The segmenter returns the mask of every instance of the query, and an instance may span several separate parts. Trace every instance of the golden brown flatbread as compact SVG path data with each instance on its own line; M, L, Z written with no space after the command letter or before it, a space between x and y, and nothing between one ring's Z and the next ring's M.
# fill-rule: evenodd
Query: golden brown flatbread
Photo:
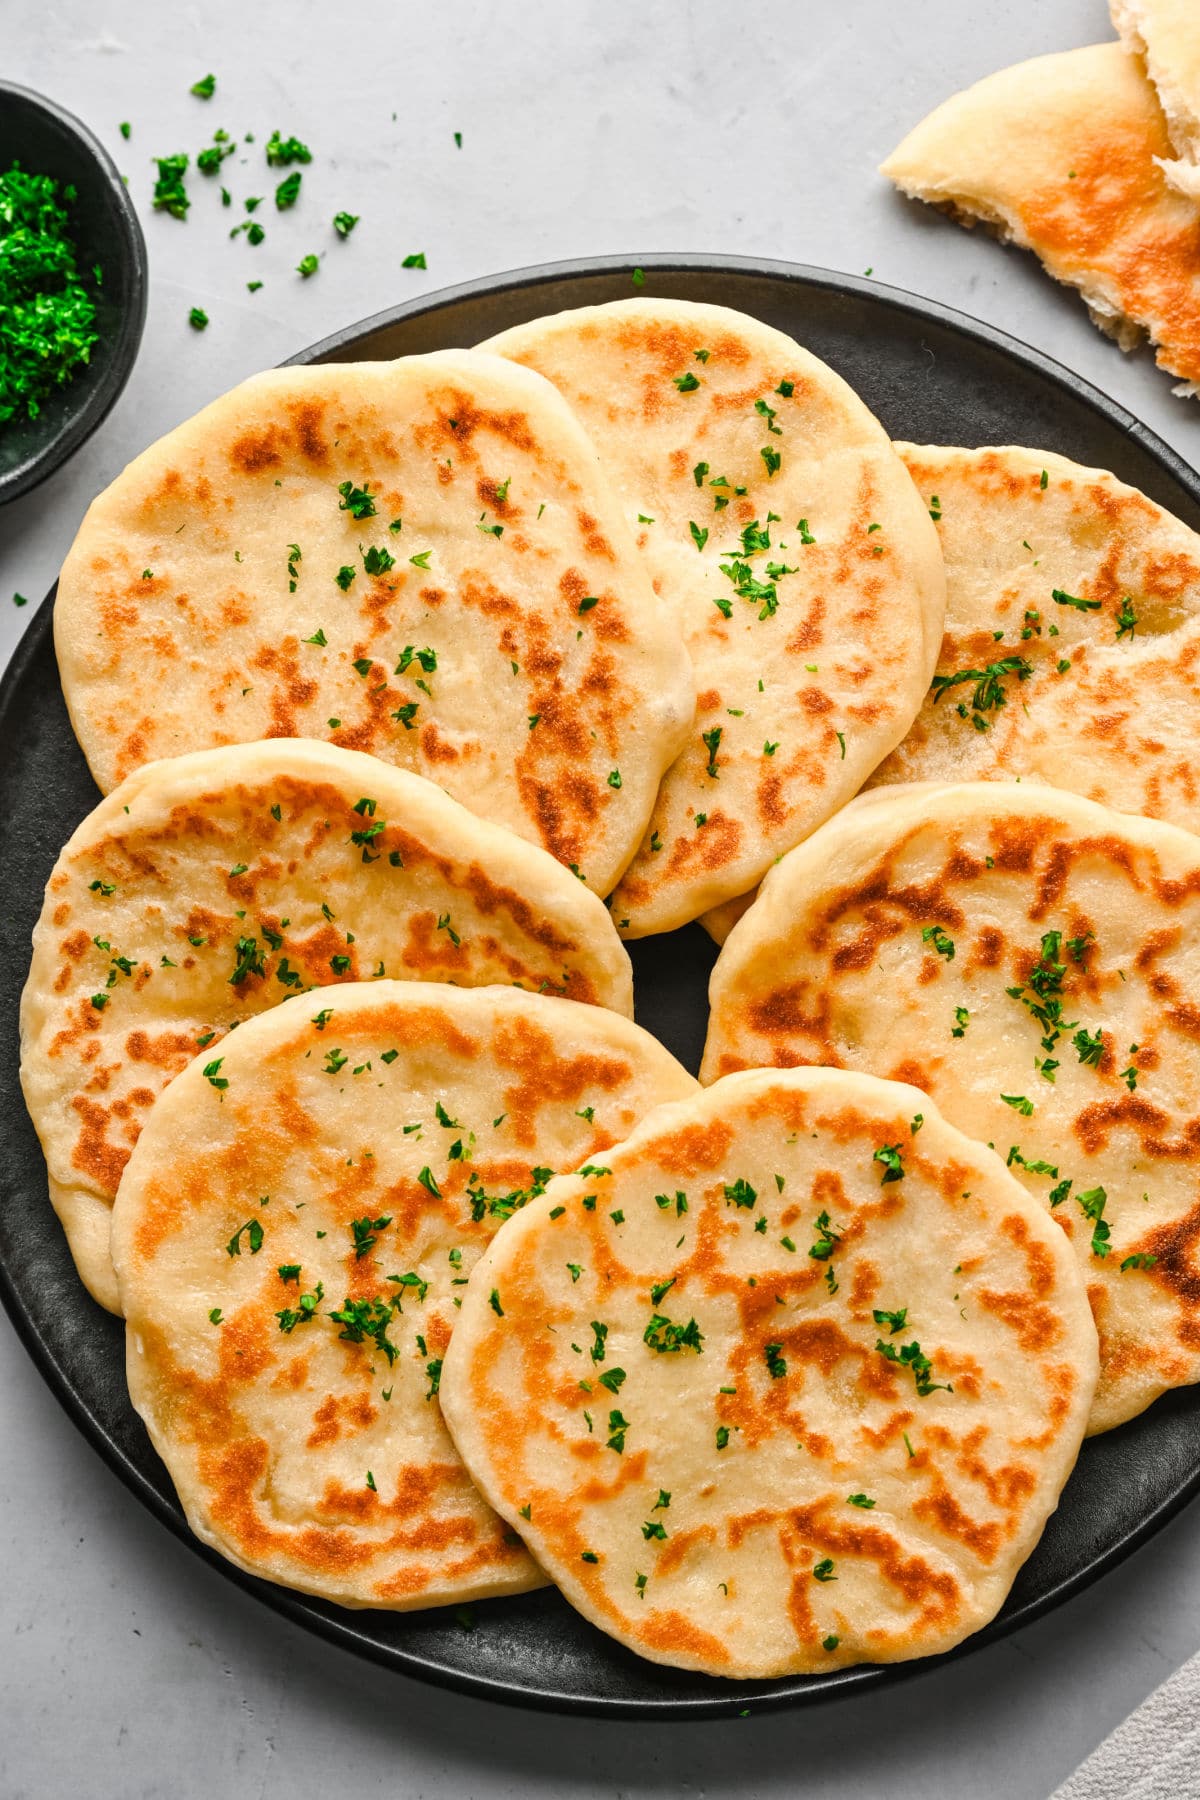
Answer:
M656 1103L695 1092L696 1083L648 1033L610 1011L502 988L472 989L385 980L299 996L241 1026L211 1059L203 1051L163 1093L125 1169L113 1214L113 1252L125 1315L129 1391L173 1480L193 1531L206 1543L249 1573L349 1606L407 1609L538 1587L546 1578L514 1533L475 1492L442 1422L438 1392L444 1357L473 1266L496 1231L563 1169L602 1153Z
M768 1677L916 1657L949 1648L992 1619L1054 1506L1080 1445L1097 1371L1096 1333L1068 1243L992 1152L953 1130L920 1091L857 1073L807 1069L734 1075L689 1100L661 1108L593 1167L556 1181L501 1232L473 1272L443 1371L441 1399L456 1444L481 1490L584 1616L646 1658L727 1677Z
M1037 450L1012 447L973 450L901 444L899 450L937 522L949 579L946 633L932 687L909 735L869 778L870 789L887 783L1021 777L1064 787L1111 806L1200 830L1200 670L1200 537L1178 519L1110 474Z
M701 1079L749 1067L818 1064L870 1071L919 1085L960 1129L995 1148L1071 1239L1099 1328L1102 1372L1088 1429L1101 1432L1136 1415L1166 1390L1200 1380L1200 1208L1196 1174L1200 1159L1200 839L1162 822L1138 819L1049 787L988 783L879 788L861 797L771 871L755 903L730 934L712 975L710 1024Z
M22 1003L22 1084L47 1160L51 1195L85 1285L104 1306L118 1308L109 1248L110 1207L131 1149L162 1088L202 1049L215 1058L228 1031L300 990L372 977L448 981L467 988L502 982L633 1013L629 962L601 901L544 851L468 812L432 783L362 754L312 740L276 740L199 752L149 765L132 775L79 825L50 875Z
M549 850L603 895L612 888L640 841L662 773L684 743L695 695L684 647L656 606L647 576L590 444L556 391L534 374L498 358L456 350L380 363L283 368L253 377L148 448L92 503L62 571L55 610L55 640L70 717L100 787L106 791L147 761L196 749L279 736L323 738L428 776L474 812Z
M551 378L594 441L652 578L662 611L687 642L699 699L690 737L666 775L639 850L611 901L617 929L631 937L672 929L753 885L770 864L846 800L909 727L936 659L944 613L944 580L934 531L879 423L841 378L782 332L732 309L682 301L639 298L561 313L514 328L485 345Z

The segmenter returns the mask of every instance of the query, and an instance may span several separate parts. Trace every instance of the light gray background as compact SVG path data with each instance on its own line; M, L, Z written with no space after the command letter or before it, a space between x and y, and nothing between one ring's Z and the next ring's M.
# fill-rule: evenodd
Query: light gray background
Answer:
M151 309L139 365L113 416L67 469L0 516L0 660L6 658L55 573L89 499L146 443L233 383L352 319L445 284L546 259L660 251L756 253L874 274L997 323L1092 378L1194 460L1200 445L1197 404L1175 400L1147 354L1124 360L1030 261L897 201L874 168L909 126L952 91L1010 62L1109 36L1103 0L837 0L838 4L592 0L342 4L311 0L62 0L38 8L0 0L0 69L81 113L113 149L143 213L152 267ZM1039 1800L1200 1642L1200 1516L1194 1508L1101 1586L1004 1644L880 1694L807 1712L685 1727L566 1720L497 1708L383 1674L300 1634L208 1570L148 1518L75 1432L0 1319L0 1800L279 1797L333 1792L435 1797L888 1795L889 1800ZM294 213L260 212L269 236L258 250L225 235L237 218L197 176L189 221L150 214L151 154L199 148L217 124L259 139L224 171L235 196L273 191L261 147L273 126L302 136L317 152ZM335 241L327 221L341 207L363 215L349 243ZM186 91L212 68L219 96L206 106ZM291 272L306 250L326 253L312 281ZM212 316L202 337L185 322L193 303ZM410 251L427 253L428 274L400 268Z

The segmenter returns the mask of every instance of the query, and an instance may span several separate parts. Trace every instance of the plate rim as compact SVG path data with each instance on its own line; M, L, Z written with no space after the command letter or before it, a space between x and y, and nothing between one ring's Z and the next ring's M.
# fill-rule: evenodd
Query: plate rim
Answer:
M330 1616L300 1592L261 1580L226 1560L192 1533L177 1501L159 1492L94 1416L45 1342L6 1265L0 1262L0 1301L33 1364L75 1427L140 1504L192 1553L272 1611L326 1642L396 1673L470 1696L536 1711L615 1719L710 1719L810 1707L925 1674L1008 1636L1067 1602L1124 1562L1200 1494L1200 1464L1126 1534L1082 1568L940 1655L895 1663L860 1665L822 1677L786 1676L767 1682L715 1682L712 1693L648 1698L581 1696L559 1689L523 1690L485 1673L471 1673L400 1646L383 1645L358 1631L355 1608ZM915 292L814 265L712 253L648 253L553 261L469 279L385 308L328 335L284 360L278 367L304 366L339 358L363 340L415 317L432 315L465 301L529 290L563 281L644 272L646 276L693 273L746 275L862 299L940 326L1025 365L1043 380L1065 388L1132 440L1200 506L1200 474L1154 431L1085 377L998 327ZM0 735L4 732L28 673L51 633L57 580L38 607L0 677Z

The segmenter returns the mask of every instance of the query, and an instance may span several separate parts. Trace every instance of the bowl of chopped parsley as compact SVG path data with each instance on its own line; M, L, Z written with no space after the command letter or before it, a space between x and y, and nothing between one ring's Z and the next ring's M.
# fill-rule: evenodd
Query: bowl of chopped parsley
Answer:
M120 173L101 144L81 122L51 100L14 85L0 82L0 504L23 494L56 469L96 430L123 389L136 359L145 318L147 278L144 238Z

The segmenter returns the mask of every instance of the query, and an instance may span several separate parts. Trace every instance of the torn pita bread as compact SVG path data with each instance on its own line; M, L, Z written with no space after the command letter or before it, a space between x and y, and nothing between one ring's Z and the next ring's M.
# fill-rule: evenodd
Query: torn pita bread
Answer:
M1002 238L1034 251L1054 278L1081 291L1095 323L1128 351L1146 334L1156 344L1158 364L1182 379L1180 391L1190 393L1200 380L1200 206L1168 185L1161 163L1172 155L1166 120L1142 64L1115 42L1035 59L993 75L943 104L911 132L881 168L903 193L938 206L968 225L984 220Z
M1176 158L1161 162L1168 181L1182 192L1200 200L1200 9L1194 0L1109 0L1113 22L1129 49L1143 59L1162 106Z

